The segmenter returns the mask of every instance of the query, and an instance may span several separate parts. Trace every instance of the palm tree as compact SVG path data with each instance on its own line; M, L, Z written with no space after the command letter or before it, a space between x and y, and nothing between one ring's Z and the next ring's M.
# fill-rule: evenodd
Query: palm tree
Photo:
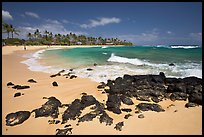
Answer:
M36 39L39 38L40 33L39 29L35 29L37 30L34 32L34 35Z
M27 36L29 39L30 41L33 35L30 33L28 33Z
M7 33L8 36L6 37L9 38L9 35L11 31L11 28L9 24L3 22L2 25L2 27L3 33Z
M14 26L13 28L13 25L10 24L10 30L12 35L12 39L14 34L19 35L19 33L17 33L21 31L17 30Z
M46 42L48 38L47 34L48 36L49 34L49 33L46 29L45 32L44 31Z

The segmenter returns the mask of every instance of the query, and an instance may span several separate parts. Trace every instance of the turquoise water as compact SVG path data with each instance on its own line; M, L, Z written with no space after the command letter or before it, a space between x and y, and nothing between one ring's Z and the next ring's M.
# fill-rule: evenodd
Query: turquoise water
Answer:
M74 73L82 77L87 77L99 82L101 81L105 81L108 79L113 79L119 76L123 76L125 74L135 75L142 74L159 74L162 70L167 76L174 77L179 77L196 76L202 78L202 48L200 47L186 46L188 47L152 46L132 46L130 47L125 46L121 47L102 47L82 48L64 49L46 50L40 54L41 60L42 60L41 65L48 66L50 67L44 68L44 71L51 72L53 73L53 69L56 72L63 69L68 70L71 68L74 68ZM92 68L94 71L87 71L86 68ZM170 63L174 63L176 66L169 66ZM98 65L96 66L92 65L95 63Z
M131 47L111 47L103 48L99 47L87 48L80 48L66 49L48 50L43 54L46 56L52 56L57 54L62 61L66 64L66 63L71 65L72 66L77 67L93 65L95 63L99 64L97 65L101 65L110 64L107 60L111 57L111 53L112 54L117 57L118 56L131 59L138 59L142 61L143 60L153 63L186 63L191 62L200 63L202 60L202 49L200 48L193 48L189 49L179 48L174 48L156 47L135 46Z

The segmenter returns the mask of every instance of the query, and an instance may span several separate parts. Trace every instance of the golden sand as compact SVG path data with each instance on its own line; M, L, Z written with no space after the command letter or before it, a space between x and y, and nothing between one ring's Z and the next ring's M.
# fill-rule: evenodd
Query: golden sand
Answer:
M63 128L65 125L57 124L48 124L48 120L53 118L47 117L34 118L33 114L22 124L11 127L5 125L5 118L8 113L19 111L31 111L34 109L38 108L48 100L43 99L43 97L48 97L53 96L60 100L63 103L71 103L75 99L81 97L80 93L84 92L95 97L98 101L105 103L103 100L107 100L107 96L99 91L96 88L99 83L84 78L68 79L62 76L51 78L50 74L30 71L25 64L19 63L26 59L21 56L28 53L36 52L38 50L47 48L47 46L37 46L27 47L27 50L23 50L22 46L6 46L2 48L2 118L2 134L6 135L13 134L56 135L56 128ZM187 101L177 101L173 102L169 100L166 100L158 103L165 109L165 112L143 112L145 118L139 119L137 114L134 113L135 105L129 106L122 104L121 108L131 108L133 111L129 113L133 115L127 119L123 117L128 113L124 112L119 115L114 114L111 112L106 112L114 119L112 126L106 126L104 122L102 125L96 117L93 121L80 123L79 126L76 126L77 121L68 121L67 124L71 124L73 129L73 135L97 135L101 134L104 135L111 134L115 135L119 134L136 135L141 135L152 134L158 135L167 134L165 135L174 134L202 134L202 106L186 109L184 106ZM17 90L7 87L6 84L11 81L13 84L28 85L32 88L21 90ZM115 124L124 120L124 125L121 132L114 129ZM24 93L23 96L13 98L16 92ZM52 81L57 81L59 87L52 87ZM36 83L28 83L27 80L32 78L38 82ZM89 111L87 107L82 115ZM60 107L60 114L65 110ZM175 106L167 108L170 104L174 104ZM133 99L134 103L138 103L137 99ZM61 116L57 119L61 120Z

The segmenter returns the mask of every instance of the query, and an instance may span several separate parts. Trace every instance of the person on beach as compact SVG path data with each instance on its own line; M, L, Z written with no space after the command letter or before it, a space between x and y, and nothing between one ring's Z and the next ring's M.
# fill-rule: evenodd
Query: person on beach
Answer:
M24 50L26 50L26 46L24 44Z

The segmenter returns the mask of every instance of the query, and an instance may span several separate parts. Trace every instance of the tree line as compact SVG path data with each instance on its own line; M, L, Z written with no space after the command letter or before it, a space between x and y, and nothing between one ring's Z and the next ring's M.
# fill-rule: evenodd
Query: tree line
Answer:
M27 34L27 40L22 39L14 38L14 34L19 36L20 30L16 29L12 24L8 24L4 22L2 24L2 32L7 34L7 39L4 39L4 41L8 44L13 44L17 43L21 44L30 45L132 45L132 43L125 40L120 40L117 38L111 38L93 37L88 37L84 35L77 35L71 32L65 35L63 34L54 34L51 32L47 30L46 30L42 32L38 29L34 30L36 31L32 33L31 32ZM11 37L10 39L10 35L11 33ZM10 41L11 43L8 42Z

